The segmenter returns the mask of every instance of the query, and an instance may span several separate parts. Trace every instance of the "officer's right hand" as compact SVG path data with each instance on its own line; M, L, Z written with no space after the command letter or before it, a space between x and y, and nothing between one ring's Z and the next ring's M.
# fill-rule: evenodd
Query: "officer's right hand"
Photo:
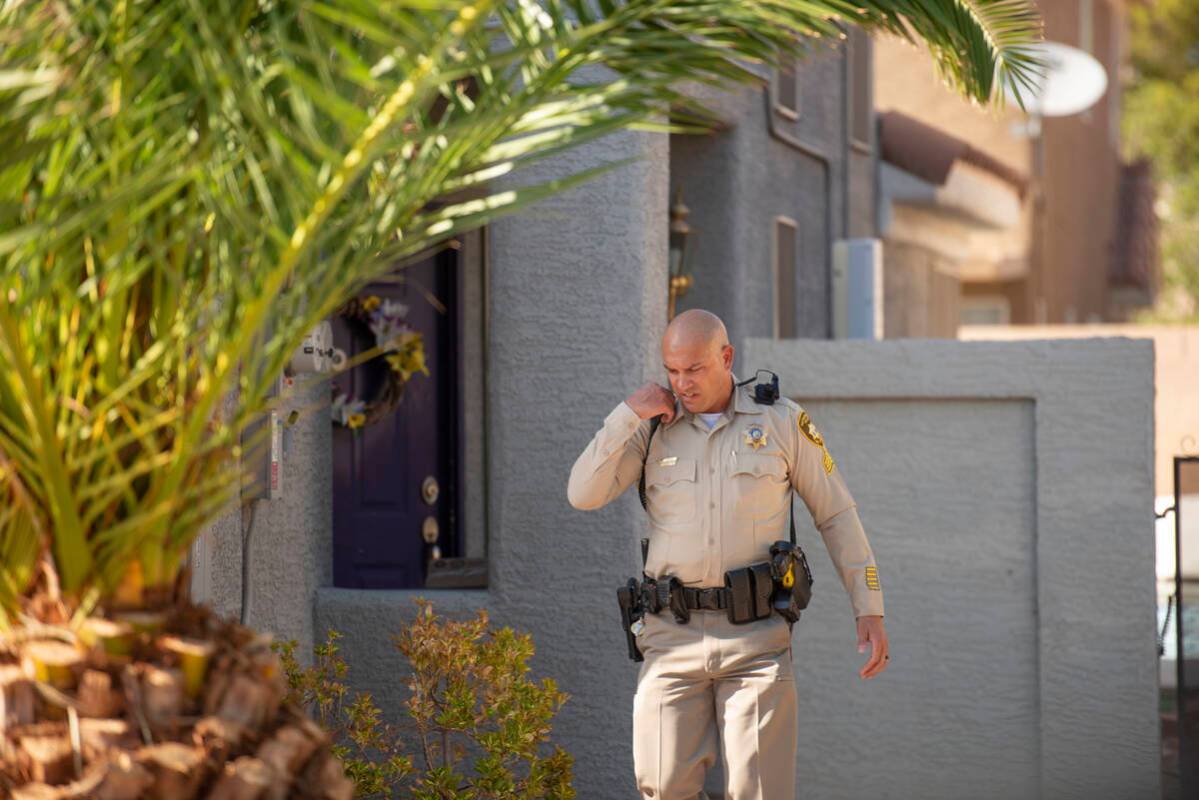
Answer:
M662 414L662 423L669 423L674 417L675 397L671 391L657 383L649 382L637 390L627 398L626 402L641 419L648 419Z

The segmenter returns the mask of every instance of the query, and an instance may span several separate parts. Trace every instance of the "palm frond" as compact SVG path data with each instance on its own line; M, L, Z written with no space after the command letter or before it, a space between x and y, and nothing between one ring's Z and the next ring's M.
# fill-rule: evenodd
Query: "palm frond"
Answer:
M110 592L135 561L149 585L170 583L188 543L235 497L245 477L234 470L249 427L273 401L267 394L306 332L373 279L471 229L621 166L617 161L550 182L521 181L530 165L622 128L694 130L712 117L679 88L691 82L720 86L761 81L761 70L811 37L838 40L847 24L892 31L927 43L949 82L980 102L995 101L997 83L1020 81L1030 66L1023 49L1036 33L1035 14L1026 0L620 0L400 0L300 0L294 3L158 0L154 3L0 4L0 353L0 494L8 503L0 514L0 608L11 615L48 547L69 599ZM690 106L686 124L669 122L671 108Z

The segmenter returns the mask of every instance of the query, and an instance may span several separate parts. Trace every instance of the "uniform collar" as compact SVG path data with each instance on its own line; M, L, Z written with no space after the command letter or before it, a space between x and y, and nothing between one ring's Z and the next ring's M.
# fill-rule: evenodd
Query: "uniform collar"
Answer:
M735 386L734 390L733 405L735 413L758 414L764 413L761 405L754 400L753 395L752 383L745 386ZM733 380L734 384L739 383L734 373Z
M735 414L759 414L763 413L761 406L753 400L752 389L749 385L745 386L737 386L738 379L735 373L731 373L731 379L733 386L731 401L724 411L725 417L731 417ZM707 426L702 424L691 412L687 411L680 400L676 399L675 406L675 415L671 422L664 425L664 428L671 427L680 420L684 418L704 431L708 431Z

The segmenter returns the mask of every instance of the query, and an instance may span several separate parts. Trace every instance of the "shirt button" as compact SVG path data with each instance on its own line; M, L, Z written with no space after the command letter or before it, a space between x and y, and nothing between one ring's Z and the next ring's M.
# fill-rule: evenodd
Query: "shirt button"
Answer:
M715 468L716 467L711 467L710 470L710 474L712 474L714 475L716 471Z
M715 508L715 504L714 501L711 501L710 504L710 508Z

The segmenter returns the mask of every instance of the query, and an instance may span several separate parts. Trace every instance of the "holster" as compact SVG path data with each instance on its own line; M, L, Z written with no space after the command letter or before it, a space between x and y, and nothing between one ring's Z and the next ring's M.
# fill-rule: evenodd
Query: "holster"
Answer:
M634 578L630 578L625 586L618 588L617 594L621 617L622 627L625 633L629 657L636 662L643 661L643 657L636 643L636 636L633 630L634 623L640 621L644 615L644 608L641 602L638 581Z

